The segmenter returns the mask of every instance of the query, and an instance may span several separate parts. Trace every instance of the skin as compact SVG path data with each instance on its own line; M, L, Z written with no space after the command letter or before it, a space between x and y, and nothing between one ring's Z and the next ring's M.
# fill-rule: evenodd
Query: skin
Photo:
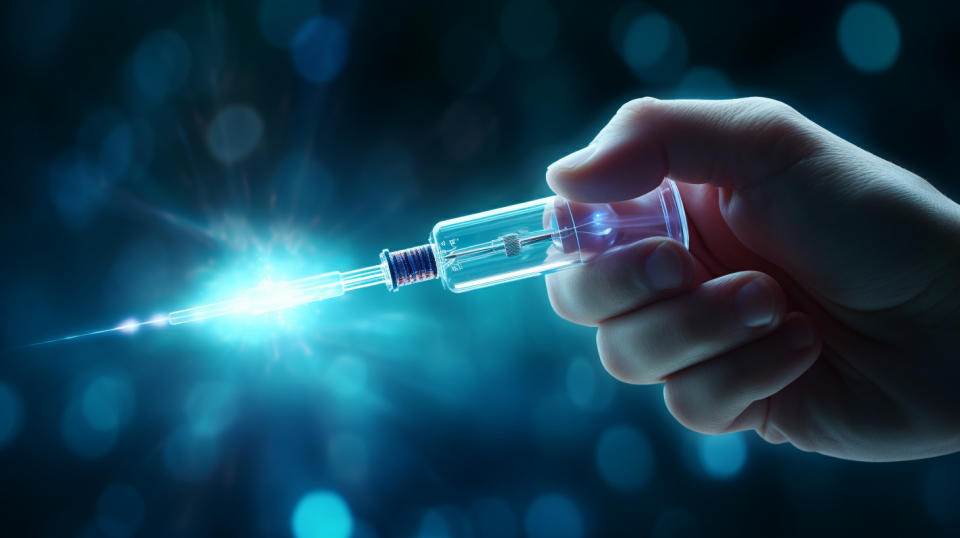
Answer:
M598 351L605 368L620 381L636 384L664 383L664 399L671 414L688 429L711 434L754 429L764 440L842 458L866 461L895 461L929 457L960 451L960 207L921 178L839 138L780 102L759 98L718 101L662 101L646 98L626 103L590 145L548 167L547 182L560 195L579 202L614 202L640 196L669 176L679 183L691 231L690 251L670 239L650 238L576 269L547 276L550 301L560 317L597 328Z

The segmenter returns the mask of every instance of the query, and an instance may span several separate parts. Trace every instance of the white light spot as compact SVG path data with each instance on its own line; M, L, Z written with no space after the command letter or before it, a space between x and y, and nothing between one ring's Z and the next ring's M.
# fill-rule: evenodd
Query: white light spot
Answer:
M116 329L126 334L131 334L136 333L140 325L138 321L134 318L128 318L117 325Z

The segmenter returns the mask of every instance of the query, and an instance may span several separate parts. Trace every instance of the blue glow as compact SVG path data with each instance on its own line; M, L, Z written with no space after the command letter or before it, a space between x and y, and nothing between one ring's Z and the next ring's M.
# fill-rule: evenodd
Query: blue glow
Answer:
M555 11L546 0L512 0L503 9L500 20L500 28L501 36L507 48L518 57L527 60L535 60L544 58L549 55L556 43L558 32L558 23Z
M72 399L65 409L61 419L61 433L68 449L77 456L83 459L95 459L105 456L115 445L117 437L117 430L113 429L105 430L98 430L93 428L84 415L81 399Z
M266 41L275 47L285 49L290 47L298 29L306 20L317 13L318 7L318 0L261 0L259 8L259 25Z
M872 2L857 2L848 6L841 16L838 26L838 42L843 55L852 66L861 71L869 73L881 72L890 68L898 57L901 40L899 27L895 18L885 6Z
M615 489L626 492L639 490L649 482L654 470L653 450L650 443L645 436L635 429L627 426L614 426L605 430L597 443L595 454L595 463L600 474L606 483Z
M163 450L164 462L168 470L176 479L187 482L198 482L207 478L217 466L219 457L219 448L216 438L207 436L200 436L194 435L190 427L182 427L175 430L165 441Z
M338 76L346 61L348 47L347 30L341 21L335 19L317 16L309 19L302 25L295 35L291 52L295 68L302 77L315 84L322 84L330 82Z
M729 99L737 96L732 83L724 73L712 67L698 66L690 69L685 73L677 84L674 91L674 98L719 99Z
M475 538L513 538L519 535L519 528L516 515L511 507L506 501L496 498L483 498L473 503L470 510L473 517Z
M698 439L698 456L704 471L712 477L722 479L734 477L742 468L746 462L747 453L745 440L740 432L720 435L701 435Z
M655 11L649 11L639 15L626 27L621 44L621 53L624 60L638 78L651 83L662 83L675 80L681 75L686 65L688 52L686 40L681 29L663 14Z
M198 385L190 392L186 404L186 412L191 432L195 435L201 437L209 437L219 435L232 425L235 419L237 411L236 396L236 388L225 382L206 382Z
M263 123L259 115L254 109L246 105L234 105L225 108L220 111L209 125L206 134L206 138L209 149L216 159L225 164L231 164L241 160L249 154L259 143L263 132Z
M132 417L134 402L134 392L129 382L123 377L115 375L103 375L95 378L87 385L81 396L81 402L83 415L90 427L99 432L114 431L125 425Z
M585 359L580 358L572 360L567 370L566 377L567 392L572 402L579 407L587 408L593 400L596 390L597 379L593 368Z
M365 388L368 373L366 362L358 356L352 355L341 355L332 361L325 374L325 381L333 392L345 397L358 396Z
M624 57L630 67L637 70L649 68L653 66L663 59L669 50L670 42L670 21L660 13L648 13L637 18L628 28L624 38L623 51Z
M297 504L292 516L291 523L293 533L296 538L347 538L353 532L353 520L349 507L342 497L335 492L324 490L317 490L309 493L302 497Z
M584 535L584 526L581 514L574 502L564 495L553 493L538 496L531 504L527 510L524 521L524 528L529 538L578 538Z
M114 484L107 487L98 498L96 508L96 520L99 530L106 536L110 538L127 538L136 534L142 523L145 510L143 501L137 489L127 484Z
M173 30L166 29L152 32L140 43L133 55L132 72L135 83L144 95L154 101L163 101L179 90L188 78L192 61L189 48L181 36Z
M23 415L23 407L20 398L14 389L5 383L0 382L0 449L9 443L14 440L19 433L22 425Z
M347 433L335 435L328 441L327 454L328 466L332 473L343 482L350 484L356 484L362 482L367 476L369 461L369 453L367 444L361 437Z

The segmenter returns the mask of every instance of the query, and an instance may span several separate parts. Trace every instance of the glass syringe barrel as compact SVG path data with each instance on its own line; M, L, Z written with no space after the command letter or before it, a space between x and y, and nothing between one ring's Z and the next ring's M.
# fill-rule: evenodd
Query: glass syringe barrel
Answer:
M173 312L166 318L173 325L236 314L258 314L337 297L351 290L381 284L394 291L403 286L439 278L448 290L462 292L556 271L584 263L600 255L649 237L668 237L688 246L688 231L682 202L675 184L667 178L657 189L635 199L614 203L592 204L576 203L554 196L436 223L427 244L399 251L382 251L380 264L344 273L333 272L286 282L266 282L233 299Z
M604 253L649 237L659 236L671 238L688 246L688 230L681 198L674 181L666 179L653 191L632 200L612 203L592 204L576 203L554 196L440 222L434 228L429 238L429 245L436 262L436 275L450 291L461 292L557 271L586 262Z

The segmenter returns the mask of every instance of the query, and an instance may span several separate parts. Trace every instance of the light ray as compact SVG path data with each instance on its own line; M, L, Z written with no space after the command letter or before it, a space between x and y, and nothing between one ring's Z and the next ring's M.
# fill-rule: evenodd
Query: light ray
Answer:
M129 334L136 332L140 327L156 325L164 326L169 324L169 319L167 315L159 314L143 321L138 321L132 318L125 320L115 327L71 335L30 344L24 347L34 347L68 341L86 337L118 332Z

